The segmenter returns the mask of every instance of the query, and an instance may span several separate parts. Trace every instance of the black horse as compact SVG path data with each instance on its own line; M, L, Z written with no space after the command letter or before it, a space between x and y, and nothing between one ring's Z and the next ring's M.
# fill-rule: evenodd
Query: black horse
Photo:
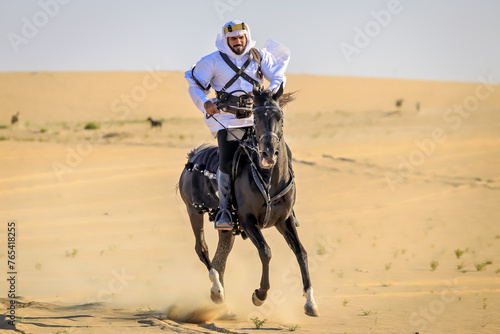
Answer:
M179 190L186 207L196 239L195 248L196 252L209 271L209 277L213 284L211 291L211 298L216 304L224 301L223 277L227 258L233 246L235 235L241 234L244 238L248 237L257 248L262 264L262 275L259 289L255 290L252 296L253 303L257 306L262 305L267 297L267 293L270 287L269 278L269 264L271 257L271 250L264 238L261 229L274 226L281 233L296 256L301 271L304 295L307 299L305 306L305 314L312 316L319 316L318 308L314 300L308 268L307 254L298 237L293 210L296 194L293 172L291 166L291 152L283 137L283 112L280 106L280 101L286 100L282 88L275 94L269 91L254 88L254 119L255 125L252 133L247 140L241 142L233 163L233 204L235 210L233 231L219 231L219 240L214 259L210 261L208 248L204 238L204 214L208 213L212 221L218 209L217 185L215 175L218 159L216 147L202 146L188 154L188 161L180 177Z

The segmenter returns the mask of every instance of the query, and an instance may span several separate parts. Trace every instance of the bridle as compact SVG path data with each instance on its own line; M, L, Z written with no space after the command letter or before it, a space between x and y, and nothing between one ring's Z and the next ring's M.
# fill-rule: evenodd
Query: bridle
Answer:
M277 106L259 106L254 108L254 114L255 116L255 111L261 111L259 110L270 111L279 111L280 115L281 128L283 128L283 116L284 114L282 109ZM278 142L278 145L281 140L283 135L283 131L282 130L280 135L279 135L272 131L270 131L263 133L259 138L259 142L265 137L270 136L276 138Z

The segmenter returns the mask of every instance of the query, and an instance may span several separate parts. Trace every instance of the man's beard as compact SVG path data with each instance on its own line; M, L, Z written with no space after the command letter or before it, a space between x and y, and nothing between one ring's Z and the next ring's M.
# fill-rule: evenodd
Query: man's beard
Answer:
M235 54L240 55L244 53L246 45L239 44L235 44L237 45L233 45L236 47L237 46L242 46L242 47L241 51L238 51L233 48L233 47L229 46L230 48Z

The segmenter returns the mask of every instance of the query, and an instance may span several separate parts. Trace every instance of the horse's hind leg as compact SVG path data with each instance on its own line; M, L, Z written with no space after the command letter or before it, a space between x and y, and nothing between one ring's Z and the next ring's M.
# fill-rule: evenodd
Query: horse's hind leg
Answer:
M319 316L319 313L317 305L314 300L310 277L308 268L307 253L300 241L298 235L295 224L295 219L292 214L288 219L281 223L275 225L278 230L284 237L286 241L296 256L301 271L304 295L307 299L304 309L306 314L310 316Z
M195 208L191 207L188 204L187 210L195 237L195 250L202 263L204 263L208 270L210 270L212 266L209 256L208 246L207 246L204 235L204 230L203 223L204 225L203 217L203 213L198 212Z
M195 237L195 250L198 255L200 259L206 266L209 273L209 277L213 285L211 289L211 298L215 303L219 303L223 302L224 298L224 292L222 284L220 280L219 274L217 270L212 267L212 262L210 261L208 247L205 240L204 233L204 228L203 213L198 212L194 207L187 206L187 210ZM218 258L216 255L214 258Z
M210 278L213 284L211 291L211 297L212 301L216 303L220 303L224 301L224 290L223 286L224 282L224 275L227 258L229 254L232 249L234 242L234 235L229 231L219 231L219 239L217 248L216 252L212 261L212 266L213 266L210 270Z

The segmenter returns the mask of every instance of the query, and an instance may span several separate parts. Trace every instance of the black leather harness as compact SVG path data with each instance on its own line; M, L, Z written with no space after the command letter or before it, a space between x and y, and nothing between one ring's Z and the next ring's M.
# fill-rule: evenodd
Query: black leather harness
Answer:
M256 57L255 53L256 49L251 49L255 51L250 51L248 59L245 62L241 68L238 68L229 58L225 53L218 51L225 62L232 70L236 72L236 73L226 84L219 92L224 93L240 76L247 81L253 85L259 86L261 84L257 81L244 72L251 62ZM260 70L260 60L256 60L259 65ZM260 52L259 55L260 57Z
M237 67L229 58L225 53L218 51L225 63L236 73L225 85L220 91L216 91L216 94L219 106L223 105L222 111L232 113L238 118L245 118L252 115L253 103L253 99L251 95L244 91L238 90L231 92L225 92L230 87L241 77L254 86L260 86L259 82L248 75L245 71L252 61L257 62L258 66L257 74L259 78L263 77L260 65L262 57L259 51L254 48L250 48L249 56L241 68ZM210 90L211 87L210 83L206 88L195 78L194 71L195 67L193 67L191 71L192 77L193 79L199 87L206 91ZM237 92L242 92L242 94L238 96L233 94Z

